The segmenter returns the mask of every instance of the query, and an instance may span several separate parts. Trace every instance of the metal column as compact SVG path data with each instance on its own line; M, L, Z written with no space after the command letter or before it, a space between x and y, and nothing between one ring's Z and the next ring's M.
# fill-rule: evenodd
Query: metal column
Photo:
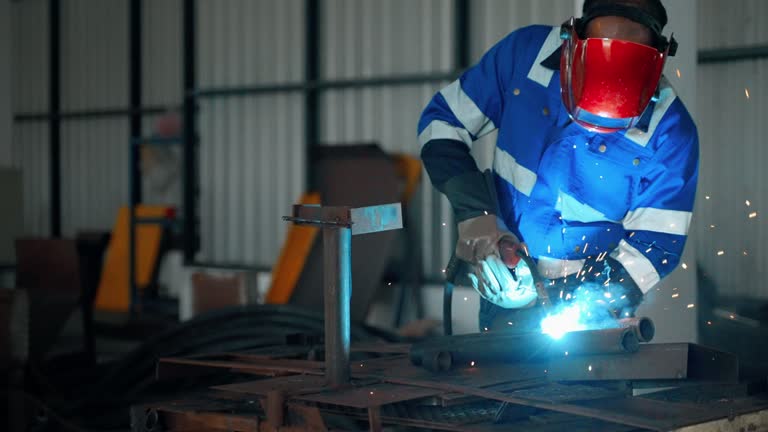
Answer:
M326 375L330 383L335 384L345 383L349 381L350 322L351 278L351 229L344 227L338 228L325 226L323 230L324 290L324 305L325 351L326 359L337 359L330 362L326 360ZM334 316L336 319L327 319Z
M396 203L361 208L339 207L324 207L313 205L294 205L292 216L287 216L282 219L302 225L312 225L322 227L323 231L325 350L325 372L328 385L336 387L348 384L350 375L349 365L350 347L350 308L352 271L351 266L351 239L353 235L359 235L402 228L402 212L400 203Z

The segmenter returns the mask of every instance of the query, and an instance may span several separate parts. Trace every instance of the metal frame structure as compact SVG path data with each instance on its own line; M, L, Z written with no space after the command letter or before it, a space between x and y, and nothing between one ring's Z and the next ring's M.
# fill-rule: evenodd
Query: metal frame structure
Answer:
M283 218L299 225L321 226L323 234L325 346L325 367L327 382L332 387L348 385L350 377L350 304L352 292L352 277L351 256L352 236L380 232L403 228L401 203L388 204L361 208L339 207L324 207L309 205L294 205L293 216Z

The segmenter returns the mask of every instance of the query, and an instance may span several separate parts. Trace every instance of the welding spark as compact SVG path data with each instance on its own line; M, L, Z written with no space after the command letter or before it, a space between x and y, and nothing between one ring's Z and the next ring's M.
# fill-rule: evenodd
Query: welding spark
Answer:
M682 267L683 269L687 269L688 267L686 263L682 263Z
M446 226L446 223L444 222L443 221L442 226Z
M511 326L514 325L512 322L507 322L507 324Z
M630 233L629 238L633 237L635 234L635 232L631 232L633 233Z
M468 297L464 297L464 301L468 301Z
M585 325L579 321L583 312L579 305L573 305L565 308L560 312L546 317L542 320L541 325L542 332L549 335L554 339L560 339L567 333L571 331L582 330L586 329Z
M712 322L711 321L707 321L708 326L709 325L712 325Z
M568 356L569 352L568 354L568 351L565 351L565 356Z
M612 296L613 295L609 292L605 292L604 294L604 298L605 297L610 299Z
M724 251L722 250L721 250L717 252L717 255L720 256L724 255Z
M667 259L663 259L662 262L662 264L667 264L668 262L668 260Z
M710 196L705 196L705 199L708 200L710 199Z
M681 78L681 74L680 69L676 69L676 73L678 78Z
M747 99L751 98L750 97L750 94L748 88L745 88L745 94Z
M746 256L748 255L747 251L745 251L747 250L743 251L743 255Z
M748 215L749 218L753 218L757 217L757 212L753 212Z
M751 204L749 200L746 200L745 202L746 206L750 206Z
M588 371L590 371L591 373L592 369L592 365L589 365L588 367Z
M677 294L674 294L673 293L672 298L676 298L679 297L679 293L675 293Z
M475 361L471 361L470 364L470 366L474 367L475 365Z
M687 307L689 309L693 308L696 306L693 304L688 304Z

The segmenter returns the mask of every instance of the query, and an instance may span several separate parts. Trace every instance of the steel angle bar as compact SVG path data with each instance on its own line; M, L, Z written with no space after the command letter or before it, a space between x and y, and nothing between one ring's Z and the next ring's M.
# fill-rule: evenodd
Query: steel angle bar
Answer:
M548 366L549 375L552 380L563 381L632 380L677 380L686 379L706 381L731 382L738 380L738 360L734 355L698 345L685 343L667 343L663 344L643 344L635 354L613 355L570 356L551 360Z

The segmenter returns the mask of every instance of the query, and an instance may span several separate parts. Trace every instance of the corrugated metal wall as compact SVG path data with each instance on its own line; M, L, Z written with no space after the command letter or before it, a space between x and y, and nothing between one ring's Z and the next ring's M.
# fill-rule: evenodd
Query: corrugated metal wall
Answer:
M124 0L69 0L62 3L61 32L61 107L63 111L85 110L128 106L129 78L128 2ZM128 170L129 134L127 118L65 119L61 123L62 235L71 236L84 229L110 229L113 225L117 209L128 202Z
M199 118L200 142L201 223L202 249L200 258L206 261L264 266L272 265L277 256L287 227L281 218L300 197L305 185L304 150L304 106L302 93L254 95L205 99L201 101ZM197 35L199 84L201 88L288 83L304 81L304 2L300 0L233 0L229 1L199 0L198 5L198 31Z
M13 80L14 84L12 91L14 113L47 111L48 107L48 11L47 2L42 0L20 2L13 2L11 6ZM30 235L45 235L49 233L49 199L48 123L44 121L34 121L21 124L14 122L11 154L13 166L22 169L23 177L25 234Z
M768 134L766 115L768 111L768 59L699 65L698 96L698 123L702 149L699 190L696 215L699 242L698 259L703 269L717 284L720 294L768 298L768 287L764 283L768 253L766 221L768 216L768 176L765 169L768 159L765 138ZM707 49L768 44L768 29L765 25L768 14L768 2L760 0L740 0L725 7L720 0L700 0L698 37L701 49Z

